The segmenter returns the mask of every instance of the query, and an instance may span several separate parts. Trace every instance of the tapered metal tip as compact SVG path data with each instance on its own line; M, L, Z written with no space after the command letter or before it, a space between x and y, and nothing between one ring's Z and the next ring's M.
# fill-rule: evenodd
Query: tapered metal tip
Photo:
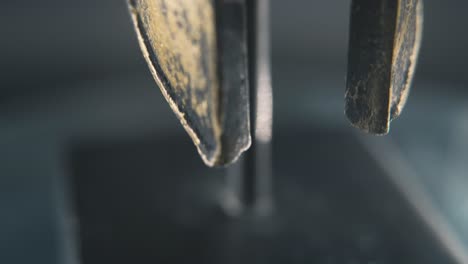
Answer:
M423 16L422 5L422 0L353 0L351 10L351 20L348 61L347 85L345 96L345 114L353 125L360 129L373 134L385 134L389 132L391 121L400 115L406 102L414 73L421 40Z
M238 158L250 145L249 100L247 82L247 66L245 16L245 5L242 1L182 0L129 0L130 10L144 56L154 77L164 96L193 141L205 163L210 166L229 164Z

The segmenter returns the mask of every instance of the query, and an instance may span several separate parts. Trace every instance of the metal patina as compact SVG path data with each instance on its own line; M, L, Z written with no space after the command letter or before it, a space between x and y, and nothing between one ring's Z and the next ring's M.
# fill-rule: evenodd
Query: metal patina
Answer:
M423 15L422 8L422 1L418 0L353 0L352 4L347 83L345 98L346 105L345 112L348 118L353 125L367 132L375 134L388 134L391 120L399 116L405 104L414 74L421 40Z
M129 0L130 9L138 35L141 48L153 75L164 96L188 133L205 163L210 166L227 164L237 159L250 145L248 90L246 83L246 51L243 1L228 1L227 5L223 1L201 0ZM226 13L222 19L220 12ZM229 49L230 55L223 51ZM229 36L235 36L230 42ZM235 16L236 20L229 19Z

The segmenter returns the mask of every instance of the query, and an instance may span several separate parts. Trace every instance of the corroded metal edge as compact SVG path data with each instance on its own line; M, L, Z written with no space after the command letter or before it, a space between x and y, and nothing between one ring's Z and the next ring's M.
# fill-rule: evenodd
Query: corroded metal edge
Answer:
M216 14L216 24L218 37L217 41L218 53L218 70L220 86L219 103L222 130L221 141L221 153L218 165L228 165L238 160L242 153L251 147L251 122L250 115L251 107L249 101L251 95L248 80L247 23L246 0L215 0Z
M404 56L408 58L409 65L400 89L394 88L395 82L397 82L398 77L392 77L391 100L390 109L389 109L391 116L390 121L398 117L406 104L416 69L420 48L422 42L423 24L424 19L423 15L424 11L424 7L423 0L416 0L416 8L415 21L414 25L408 25L407 23L403 23L402 28L404 29L402 34L407 31L411 31L411 26L415 26L414 33L414 40L409 54L405 53L404 49L403 44L399 43L400 41L398 37L395 37L395 48L399 50L393 54L393 65L397 65L398 55L400 52L404 54ZM392 75L398 74L398 70L393 69ZM402 8L399 8L399 17L401 16ZM397 30L396 34L398 34Z
M188 123L183 112L175 102L175 99L171 97L167 90L167 86L168 84L163 81L156 70L156 66L151 59L149 49L140 28L140 23L137 12L134 6L133 0L128 0L127 2L136 31L140 48L154 78L164 97L180 121L182 125L192 140L197 149L197 150L205 164L209 166L216 166L221 152L220 138L221 134L220 118L215 118L213 124L213 131L215 132L216 148L211 156L206 155L205 151L202 147L200 137Z
M345 113L352 125L366 132L381 135L388 134L391 121L399 115L406 102L414 73L422 35L422 24L423 20L422 1L416 0L353 0L351 10L351 18L347 86L345 96ZM412 9L417 2L416 11ZM416 19L411 24L411 18Z
M143 25L137 0L128 0L128 4L143 55L156 82L170 106L191 138L205 164L209 166L225 166L234 162L251 146L250 123L249 91L247 81L247 53L246 0L212 0L202 1L204 8L209 7L214 15L213 25L205 27L214 29L208 31L213 34L210 38L214 38L215 42L209 56L216 57L207 67L215 66L216 70L215 77L208 76L206 90L209 94L195 105L187 104L187 94L192 88L184 86L188 91L176 90L179 80L169 79L175 73L171 71L167 72L167 66L178 61L170 62L164 52L155 44L154 39L147 35L158 31L150 30L153 23ZM207 104L208 112L200 113L200 103ZM165 71L160 64L160 56L164 57L162 66L166 66ZM196 75L188 71L190 80ZM176 25L168 24L168 28L174 27L177 33ZM161 28L163 34L169 29ZM166 24L166 19L157 24ZM163 14L167 17L167 11L162 10ZM212 121L204 122L210 117ZM208 20L202 23L210 23ZM203 52L199 56L205 56ZM156 15L161 16L158 12ZM183 74L187 74L184 70Z

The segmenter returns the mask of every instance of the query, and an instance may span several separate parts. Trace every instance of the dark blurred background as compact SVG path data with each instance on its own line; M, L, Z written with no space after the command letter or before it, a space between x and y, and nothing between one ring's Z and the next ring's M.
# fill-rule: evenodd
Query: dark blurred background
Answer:
M154 83L140 52L124 0L41 0L0 1L0 263L75 263L83 258L85 263L119 259L119 255L110 256L112 252L129 250L127 238L140 245L159 245L156 238L165 225L175 225L172 218L154 222L146 220L156 216L139 212L126 196L141 192L145 193L136 204L148 203L148 199L154 199L155 207L184 207L185 199L202 199L222 184L222 170L210 170L205 167ZM293 240L299 244L295 249L283 247L284 251L295 251L283 259L311 260L315 263L387 263L391 260L403 260L392 263L417 263L425 249L435 249L434 263L446 257L462 264L468 249L468 140L468 35L466 31L468 2L425 0L424 38L414 84L407 107L401 118L394 122L390 136L377 139L354 131L347 123L343 111L350 1L272 0L272 31L273 81L275 96L275 175L280 179L300 175L294 186L301 186L303 195L279 203L295 203L295 211L288 214L313 213L318 222L298 222L298 226L307 226L307 231L294 230L295 234L318 234L329 220L357 214L349 227L372 225L376 235L359 237L360 244L379 244L381 248L369 256L358 246L359 257L353 256L353 238L341 234L348 233L347 221L338 221L330 229L346 230L331 232L333 239L323 234L308 248L286 230L281 238L285 241ZM379 212L379 203L367 205L368 200L381 201L377 189L387 184L393 186L385 204L395 206L394 218L403 222L378 224L386 216L372 213L376 220L369 221L369 212ZM190 206L189 212L167 208L161 212L206 225L196 209L205 210L201 202ZM410 238L397 236L385 228L390 225L413 230L413 226L426 226L412 237L415 242L404 244ZM129 260L138 254L142 263L157 259L175 259L151 255L151 250L133 249L134 255L122 253ZM106 229L95 230L94 222L128 218L129 213L135 217L133 221L122 220ZM132 181L145 182L151 178L155 188L129 190ZM330 202L355 196L353 187L369 194L345 204ZM138 225L156 225L155 230L133 229L122 233L119 228ZM177 169L174 160L182 157L190 171ZM379 144L390 145L394 152L380 155ZM95 246L118 241L104 250L103 256ZM210 251L202 247L190 250L203 252L204 260ZM437 241L417 248L416 244L431 240ZM356 212L347 212L346 207L359 207ZM188 232L184 239L202 235ZM200 198L196 190L205 190L207 194ZM352 253L342 253L345 247ZM358 180L347 184L349 178Z

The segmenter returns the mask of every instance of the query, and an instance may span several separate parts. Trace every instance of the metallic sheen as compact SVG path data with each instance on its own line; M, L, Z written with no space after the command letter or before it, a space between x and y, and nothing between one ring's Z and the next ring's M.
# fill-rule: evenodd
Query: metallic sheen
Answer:
M201 0L129 0L130 9L139 39L141 48L153 75L164 96L188 133L205 163L210 166L227 164L237 159L240 154L250 146L250 138L248 92L246 82L246 53L244 31L243 9L228 9L238 11L236 24L226 24L224 18L219 13L226 9L223 1ZM231 36L230 32L237 33L235 41L225 41ZM231 57L227 58L226 46L233 50ZM230 1L232 5L242 6L241 1ZM228 73L236 73L236 78L231 77Z
M413 77L421 41L423 14L421 0L353 0L352 4L347 83L345 98L346 103L345 112L348 118L353 125L367 132L375 134L385 134L389 132L390 121L399 116L406 102Z

